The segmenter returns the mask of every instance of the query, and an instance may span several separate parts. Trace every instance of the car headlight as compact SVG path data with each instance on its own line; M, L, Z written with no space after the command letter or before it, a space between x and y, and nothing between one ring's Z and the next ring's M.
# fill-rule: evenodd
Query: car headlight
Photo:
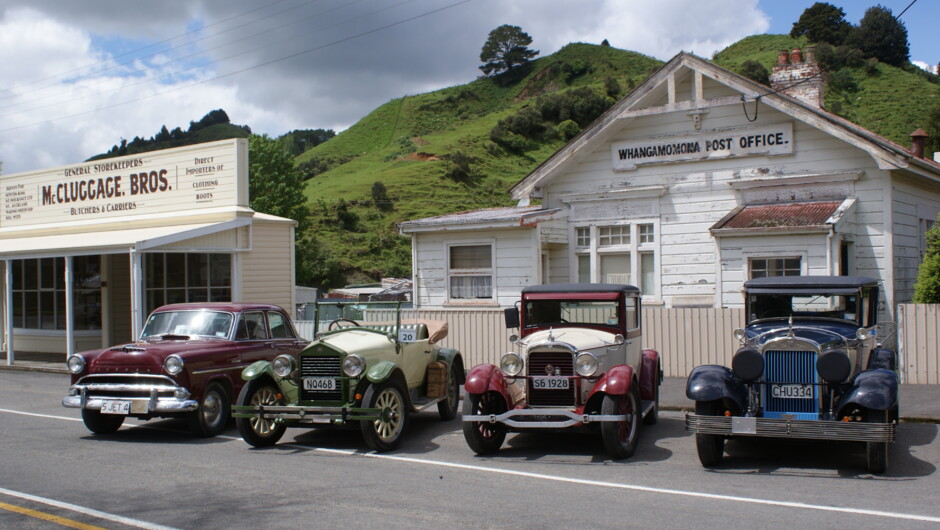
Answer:
M597 358L591 353L583 352L578 354L575 360L575 370L578 375L585 377L589 377L594 375L597 372L599 364Z
M757 350L747 347L741 347L734 355L732 361L732 371L735 376L746 382L752 382L757 380L762 376L764 369L764 358Z
M842 383L848 378L851 373L851 362L846 352L836 349L832 349L824 352L817 358L816 365L817 372L819 376L829 383L834 384Z
M182 372L184 363L182 359L177 355L174 354L167 357L164 362L164 370L171 375L176 375Z
M349 377L358 377L363 372L365 365L365 361L357 354L347 355L343 361L342 368L345 375Z
M741 341L742 341L746 338L746 334L745 330L741 328L738 328L733 331L733 336L736 340Z
M67 360L67 366L69 371L73 374L77 374L81 373L84 369L86 365L85 361L82 355L78 354L72 354Z
M508 352L503 355L500 361L500 369L506 376L515 377L523 371L524 366L524 362L521 356L514 352Z
M856 337L860 340L867 340L875 336L876 336L876 328L870 328L868 329L864 328L859 328L856 333Z
M288 377L294 370L295 366L294 359L288 355L278 355L272 362L272 369L275 375L282 377Z

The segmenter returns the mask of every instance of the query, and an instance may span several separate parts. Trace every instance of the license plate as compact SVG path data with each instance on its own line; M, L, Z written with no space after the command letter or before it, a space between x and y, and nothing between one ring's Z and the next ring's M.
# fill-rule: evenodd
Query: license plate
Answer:
M569 379L566 377L532 377L532 385L533 389L569 389Z
M126 415L130 414L132 401L128 400L106 400L102 402L100 412L103 414L111 414Z
M303 379L303 384L304 390L336 390L336 381L334 378L320 377L307 377Z
M814 397L813 385L787 384L775 384L771 386L771 395L773 398L792 399L810 399Z

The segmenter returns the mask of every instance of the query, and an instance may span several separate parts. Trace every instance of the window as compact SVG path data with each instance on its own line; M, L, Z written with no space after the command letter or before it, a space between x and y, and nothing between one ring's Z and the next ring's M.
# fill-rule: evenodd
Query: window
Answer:
M787 276L799 276L801 273L801 258L797 257L785 257L781 258L749 258L750 279L766 277Z
M145 277L146 303L148 312L165 304L191 302L231 301L232 278L231 273L231 254L185 253L155 253L145 255Z
M574 227L577 269L574 273L578 281L584 283L605 283L630 284L638 286L645 296L655 297L658 292L658 271L655 267L658 248L656 238L656 227L654 223L640 223L600 226Z
M493 299L492 274L492 245L488 244L480 245L455 245L448 248L449 299Z
M604 226L598 227L598 247L604 247L630 245L630 225L617 225L615 226Z
M236 330L236 340L261 340L269 338L267 332L265 325L264 314L260 312L245 312L240 315Z
M65 258L10 260L13 277L13 324L15 328L57 330L66 330L66 305ZM72 258L74 330L101 330L101 299L100 256L80 256Z
M281 313L271 311L267 313L269 325L270 327L272 338L293 338L294 334L289 323Z

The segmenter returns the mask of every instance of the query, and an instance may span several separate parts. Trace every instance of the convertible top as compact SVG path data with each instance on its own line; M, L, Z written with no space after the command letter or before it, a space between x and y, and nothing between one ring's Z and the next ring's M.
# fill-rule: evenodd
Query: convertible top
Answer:
M855 276L776 276L751 279L744 283L744 288L748 293L759 294L781 293L804 294L852 294L865 287L876 287L880 284L878 280L869 277Z
M631 285L619 284L589 283L561 283L557 284L546 284L534 285L526 287L522 290L522 294L533 293L555 293L578 292L615 292L636 293L640 292L639 288Z

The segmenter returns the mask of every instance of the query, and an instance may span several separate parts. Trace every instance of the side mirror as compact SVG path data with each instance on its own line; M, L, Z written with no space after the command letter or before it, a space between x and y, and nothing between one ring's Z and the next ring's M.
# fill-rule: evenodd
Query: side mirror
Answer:
M507 328L519 328L520 323L519 310L515 307L510 308L506 308L504 311L505 322Z

